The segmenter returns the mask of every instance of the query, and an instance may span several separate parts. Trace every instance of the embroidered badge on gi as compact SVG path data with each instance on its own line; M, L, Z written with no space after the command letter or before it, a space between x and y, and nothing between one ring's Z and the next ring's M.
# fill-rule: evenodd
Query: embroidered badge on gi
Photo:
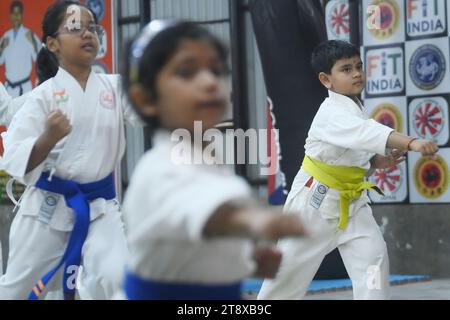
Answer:
M100 95L100 102L102 106L108 109L114 109L115 105L115 100L114 93L111 91L107 90L103 90Z
M315 208L318 210L325 196L328 191L329 187L319 183L316 187L310 201L310 205Z
M48 225L53 215L60 196L61 195L49 192L46 192L44 196L44 200L42 203L39 213L38 220Z
M69 97L66 93L65 89L60 90L62 91L57 91L53 92L53 98L57 106L58 107L60 107L62 103L63 104L67 103L69 99Z

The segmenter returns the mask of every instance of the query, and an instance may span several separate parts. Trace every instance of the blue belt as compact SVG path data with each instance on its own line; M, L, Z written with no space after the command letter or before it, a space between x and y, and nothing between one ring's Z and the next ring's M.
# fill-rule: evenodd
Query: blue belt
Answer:
M160 282L149 280L145 280L129 272L126 274L124 287L128 300L241 300L241 284L240 282L228 284L201 284Z
M29 300L38 300L48 282L63 264L65 264L63 281L64 296L66 300L74 299L76 286L69 284L70 271L67 270L71 266L79 267L81 260L81 254L83 245L88 233L90 218L90 214L89 201L99 198L103 198L107 200L115 198L114 178L113 173L101 180L95 182L83 184L79 184L73 181L63 179L53 176L50 182L48 179L49 175L46 171L41 176L37 182L35 187L51 192L63 195L67 206L73 209L75 214L75 223L69 239L67 247L60 262L56 266L37 282L28 297Z

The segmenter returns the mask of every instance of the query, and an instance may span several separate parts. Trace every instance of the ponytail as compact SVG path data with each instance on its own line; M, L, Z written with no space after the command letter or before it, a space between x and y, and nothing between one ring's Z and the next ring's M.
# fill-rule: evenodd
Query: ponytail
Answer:
M58 60L54 53L51 52L47 47L43 46L39 52L37 56L36 69L37 76L39 80L39 84L40 84L53 77L57 74L59 66Z

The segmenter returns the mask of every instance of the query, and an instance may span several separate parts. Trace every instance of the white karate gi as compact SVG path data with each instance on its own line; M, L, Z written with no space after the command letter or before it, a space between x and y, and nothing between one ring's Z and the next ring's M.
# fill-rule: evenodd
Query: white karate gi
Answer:
M3 84L0 83L0 119L2 114L3 115L8 108L9 103L12 99L6 91L6 90L3 85ZM2 244L0 241L0 275L4 274L3 273L3 268L2 249ZM1 122L0 120L0 124L1 126Z
M32 43L27 39L26 35L30 30L22 25L15 36L14 29L7 30L0 41L0 45L4 39L9 38L9 43L0 56L0 64L5 64L5 68L6 70L5 75L8 82L17 83L29 79L20 86L13 88L7 82L6 87L9 94L13 97L18 97L20 92L20 87L22 87L23 93L25 93L32 90L32 83L30 79L33 63L36 60L37 54L36 50ZM31 32L38 50L40 49L41 42L37 36L32 32Z
M7 91L2 83L0 83L0 125L9 126L13 116L24 104L29 93L28 93L16 98L12 98Z
M12 119L15 113L21 108L25 101L28 94L25 94L19 97L13 99L8 93L2 83L0 83L0 125L8 126ZM0 275L4 274L3 273L2 247L0 243Z
M44 220L40 209L45 197L46 192L33 186L43 171L49 171L64 179L70 179L80 183L94 182L107 176L116 169L124 152L125 142L123 122L125 118L133 124L139 123L138 117L134 114L120 91L120 81L118 76L98 74L92 71L88 79L85 92L68 72L60 68L56 76L48 80L32 91L25 104L14 117L9 129L4 136L5 152L2 163L7 172L16 179L27 185L19 210L12 224L11 230L9 259L7 272L0 280L0 299L25 299L38 279L53 268L60 260L65 250L74 221L73 211L65 205L64 197L60 197L50 221ZM88 235L83 248L82 266L83 271L79 277L81 285L79 292L81 298L106 299L110 298L120 286L127 251L119 207L117 200L105 200L100 198L90 202L91 222ZM72 125L72 132L56 144L44 162L25 175L28 160L34 144L43 131L48 114L53 109L60 109L65 112ZM61 278L51 279L54 284L50 289L61 288Z
M141 278L155 281L202 284L225 284L239 281L251 275L256 267L252 257L253 247L250 241L245 239L225 238L205 239L202 234L205 224L218 207L229 200L250 196L250 189L243 179L235 175L224 166L201 164L175 164L172 152L175 143L170 141L170 133L159 131L154 138L154 148L143 156L135 169L125 196L123 207L124 218L130 255L127 265L128 270Z
M274 280L265 280L257 299L299 299L303 298L325 255L338 248L353 285L354 299L389 299L389 267L386 245L380 230L373 217L366 191L360 198L350 202L348 226L342 231L337 228L340 212L340 199L338 190L329 189L318 210L309 203L319 183L315 180L309 188L305 185L311 176L301 168L294 181L284 207L285 211L298 211L300 218L312 237L298 240L287 239L279 241L279 247L284 255L279 272ZM329 96L321 105L312 123L305 146L305 154L312 158L328 164L340 166L353 166L370 169L370 159L376 154L385 154L387 140L389 135L393 130L370 119L354 101L346 96L329 91Z

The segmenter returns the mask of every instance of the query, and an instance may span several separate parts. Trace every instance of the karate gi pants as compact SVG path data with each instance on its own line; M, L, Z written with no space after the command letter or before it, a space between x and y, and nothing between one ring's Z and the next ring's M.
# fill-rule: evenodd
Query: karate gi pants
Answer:
M302 299L305 295L309 286L325 256L337 247L340 253L347 271L352 282L354 299L389 299L389 265L387 249L380 229L373 217L371 207L367 204L362 207L349 219L347 227L343 230L337 229L338 219L326 219L321 216L320 212L312 207L309 203L313 190L305 187L285 205L285 210L297 210L300 218L309 234L309 238L295 239L285 239L280 241L278 245L283 254L281 266L275 279L265 280L257 299Z
M58 264L66 248L70 233L53 229L49 225L39 221L37 217L21 215L20 210L12 223L10 237L10 250L7 271L0 279L0 299L26 299L37 281ZM99 300L110 299L120 290L123 280L125 263L128 253L120 211L106 213L91 221L87 238L84 244L82 252L82 266L77 278L78 294L81 299L94 299ZM43 299L48 291L57 292L62 290L62 267L52 279L41 297Z

